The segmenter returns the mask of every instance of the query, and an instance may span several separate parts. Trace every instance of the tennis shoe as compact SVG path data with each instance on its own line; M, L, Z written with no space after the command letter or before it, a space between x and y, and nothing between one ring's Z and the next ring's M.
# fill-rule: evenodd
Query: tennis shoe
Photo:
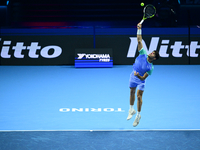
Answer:
M141 118L141 115L137 115L134 122L133 121L133 126L136 127L138 125Z
M128 115L127 120L130 120L132 117L136 112L133 108L132 110L129 110L129 114Z

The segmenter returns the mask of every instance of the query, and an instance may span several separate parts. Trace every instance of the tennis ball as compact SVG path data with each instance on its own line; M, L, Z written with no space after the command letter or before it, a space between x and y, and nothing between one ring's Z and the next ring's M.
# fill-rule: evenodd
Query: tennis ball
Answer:
M139 5L144 6L144 3L143 2Z

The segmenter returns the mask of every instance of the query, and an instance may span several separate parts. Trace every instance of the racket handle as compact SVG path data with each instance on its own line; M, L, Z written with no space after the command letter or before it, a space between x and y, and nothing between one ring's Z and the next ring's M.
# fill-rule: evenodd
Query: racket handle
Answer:
M143 18L140 22L141 25L144 21Z

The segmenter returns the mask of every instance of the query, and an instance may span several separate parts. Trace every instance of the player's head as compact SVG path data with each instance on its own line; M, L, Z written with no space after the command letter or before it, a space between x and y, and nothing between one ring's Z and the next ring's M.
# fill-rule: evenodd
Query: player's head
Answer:
M158 60L160 57L159 52L155 50L153 52L148 55L148 57L152 60Z
M159 52L155 50L155 52L154 50L156 59L157 61L160 57Z

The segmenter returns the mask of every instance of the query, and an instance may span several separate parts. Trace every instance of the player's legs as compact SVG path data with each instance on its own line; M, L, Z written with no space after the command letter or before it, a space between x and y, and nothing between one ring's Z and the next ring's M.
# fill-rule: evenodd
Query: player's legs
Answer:
M135 100L135 94L137 85L134 86L136 87L130 87L130 106L129 113L127 119L128 120L130 120L132 117L136 112L133 107Z
M140 111L141 113L142 101L142 97L144 90L144 88L145 84L141 84L138 86L139 90L137 92L137 112L138 110L134 123L133 121L133 126L136 127L138 125L141 118Z
M142 102L142 96L144 91L140 90L137 90L137 108L138 112L141 112Z
M131 88L130 86L130 105L134 105L135 99L135 97L136 87Z

